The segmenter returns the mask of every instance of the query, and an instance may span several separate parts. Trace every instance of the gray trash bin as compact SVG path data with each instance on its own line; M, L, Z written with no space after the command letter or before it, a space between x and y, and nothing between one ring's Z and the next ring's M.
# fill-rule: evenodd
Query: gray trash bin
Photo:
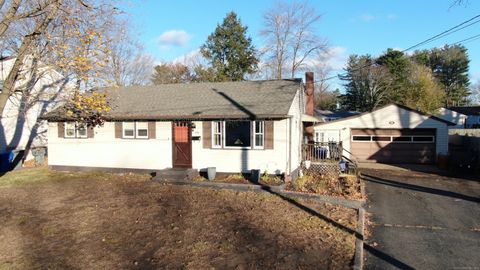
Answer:
M212 181L213 180L215 179L216 175L216 167L208 167L207 170L207 174L208 180Z

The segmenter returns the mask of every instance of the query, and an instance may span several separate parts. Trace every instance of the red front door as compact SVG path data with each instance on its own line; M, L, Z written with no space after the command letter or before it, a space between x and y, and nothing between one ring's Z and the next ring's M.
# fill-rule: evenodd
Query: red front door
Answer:
M190 122L174 122L173 125L173 168L192 168L192 146Z

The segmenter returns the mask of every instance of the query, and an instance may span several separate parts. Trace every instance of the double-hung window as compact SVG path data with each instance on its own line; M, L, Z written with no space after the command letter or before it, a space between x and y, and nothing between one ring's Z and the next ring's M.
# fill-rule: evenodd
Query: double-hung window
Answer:
M65 125L65 130L64 137L67 138L87 138L87 129L85 124L73 122L66 122Z
M148 122L123 122L122 127L122 138L131 139L136 139L134 138L143 139L148 139Z
M147 139L148 139L148 122L135 122L135 124L136 138Z
M254 128L254 148L259 149L263 149L264 147L264 121L255 121L253 122Z
M123 122L123 126L122 124L123 129L123 133L122 137L125 138L135 138L135 122Z
M221 148L222 146L222 138L223 122L221 121L215 121L214 123L213 121L212 136L212 146L215 148Z
M212 122L212 148L246 148L263 149L265 142L265 126L264 121L256 121L234 120L230 120L226 121L216 121Z

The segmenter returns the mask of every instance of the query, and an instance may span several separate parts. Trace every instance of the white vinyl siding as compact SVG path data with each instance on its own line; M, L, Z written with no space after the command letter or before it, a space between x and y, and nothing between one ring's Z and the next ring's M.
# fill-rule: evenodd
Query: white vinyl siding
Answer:
M87 140L75 140L58 138L58 134L57 123L49 123L48 133L49 143L49 165L66 166L74 166L116 168L149 169L154 170L168 169L172 167L172 135L171 122L156 122L156 139L141 139L135 140L131 139L117 140L114 138L115 130L115 122L106 122L103 126L95 128L95 137Z

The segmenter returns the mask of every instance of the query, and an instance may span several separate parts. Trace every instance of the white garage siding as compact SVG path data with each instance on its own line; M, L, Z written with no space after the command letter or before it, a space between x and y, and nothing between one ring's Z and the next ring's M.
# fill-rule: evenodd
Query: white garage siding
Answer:
M346 119L320 124L314 127L315 132L338 130L340 135L340 140L342 141L345 151L344 155L349 158L350 157L351 143L351 129L408 129L423 128L436 129L436 154L448 154L448 127L446 123L422 114L402 108L394 104L392 104L385 107L369 113Z

